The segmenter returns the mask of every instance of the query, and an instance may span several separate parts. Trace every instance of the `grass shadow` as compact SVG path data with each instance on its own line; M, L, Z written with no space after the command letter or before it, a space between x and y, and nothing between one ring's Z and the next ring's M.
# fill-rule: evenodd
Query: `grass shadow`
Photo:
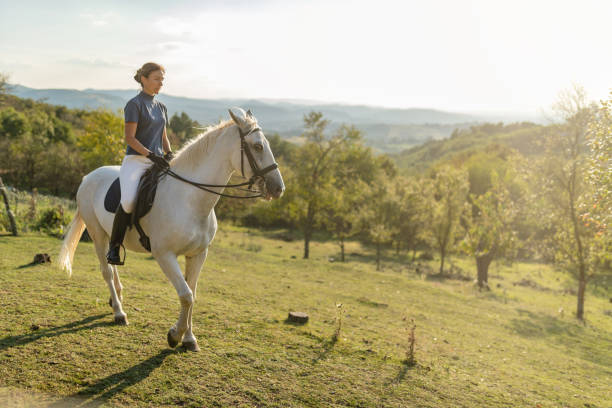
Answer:
M552 316L539 313L534 313L530 311L522 309L516 309L521 318L512 319L510 322L511 327L522 337L535 337L563 335L578 336L582 335L583 328L577 324L564 321Z
M402 362L397 373L392 379L388 380L385 384L387 386L394 384L398 384L402 382L408 372L416 367L416 363L413 362L403 361Z
M325 360L334 347L337 343L338 342L338 338L339 337L334 334L329 340L325 341L324 341L322 349L319 352L312 362L313 365L318 363L319 361L324 360Z
M414 370L417 366L416 362L411 362L403 360L400 365L398 371L395 376L392 377L383 382L383 389L380 398L380 406L387 406L386 401L394 392L394 386L400 385L410 370Z
M114 325L113 321L95 322L98 320L109 315L109 313L97 314L99 315L90 316L78 321L73 322L60 326L45 329L41 329L25 334L5 337L0 339L0 351L14 347L20 346L34 342L41 338L50 338L59 336L64 334L73 333L83 330L89 330L98 327L102 327Z
M599 330L591 330L588 327L577 322L569 322L556 317L540 313L535 313L525 310L519 309L518 312L521 317L510 320L510 328L520 336L528 338L539 338L546 337L560 345L565 347L567 354L574 355L597 364L608 367L612 366L612 354L608 351L612 349L612 339L607 332Z
M76 393L48 406L54 408L65 407L67 402L71 403L75 407L97 407L105 404L114 396L121 392L126 388L134 385L149 377L152 372L161 365L167 356L181 352L179 350L166 349L155 355L125 370L100 379L89 385ZM74 404L77 401L83 402Z
M473 277L470 276L463 271L459 270L452 271L446 270L441 273L440 272L428 274L430 273L425 273L425 280L429 281L444 282L450 280L468 282L473 281Z
M479 289L476 284L473 287L473 293L476 298L486 300L493 301L506 304L510 302L514 302L518 299L514 296L508 295L507 291L503 289L501 290L497 289L497 290L492 289L487 290L483 289Z
M18 266L14 269L17 269L15 270L27 268L39 265L43 265L45 263L39 262L30 262L30 263Z

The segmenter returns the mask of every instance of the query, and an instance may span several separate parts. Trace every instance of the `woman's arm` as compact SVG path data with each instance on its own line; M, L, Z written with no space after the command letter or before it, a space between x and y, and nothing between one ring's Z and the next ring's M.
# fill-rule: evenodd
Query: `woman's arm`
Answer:
M167 136L166 127L164 126L163 134L162 139L163 149L164 153L169 153L171 152L171 148L168 137Z
M135 138L137 127L137 122L125 122L125 140L127 144L139 153L144 156L148 156L151 152Z

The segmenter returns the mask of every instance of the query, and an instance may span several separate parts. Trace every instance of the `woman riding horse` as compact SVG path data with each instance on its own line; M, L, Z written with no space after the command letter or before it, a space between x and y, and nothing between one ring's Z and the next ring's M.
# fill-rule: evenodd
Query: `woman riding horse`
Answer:
M285 189L281 174L267 139L252 113L236 107L229 110L231 119L210 127L203 133L186 143L178 152L158 184L150 211L140 219L141 227L150 240L150 253L175 289L181 305L178 321L167 332L168 345L173 348L181 341L186 350L198 351L199 347L193 331L192 316L198 278L217 230L217 221L214 208L221 196L235 197L224 193L225 187L254 186L259 193L248 198L262 197L266 199L280 198ZM56 264L71 274L74 255L82 233L86 228L94 244L101 271L110 293L110 305L113 309L115 323L122 325L128 325L127 315L123 309L123 293L118 268L107 261L109 235L117 236L113 212L105 208L104 199L112 185L124 169L126 161L141 160L149 167L154 159L161 165L167 162L158 156L143 157L147 150L160 153L159 138L157 147L142 148L141 155L127 155L123 166L102 166L84 176L76 194L77 210L65 236ZM124 243L126 249L142 253L149 252L140 242L135 230L126 231ZM162 76L158 78L157 88L148 88L147 80L139 77L143 82L143 89L152 91L149 97L160 89ZM227 184L235 172L248 180L238 184ZM178 256L184 256L185 262L184 273L178 261ZM131 125L140 129L142 117L138 117L139 123ZM126 113L127 129L132 118ZM125 183L121 177L122 191ZM121 206L126 205L123 196ZM159 120L159 111L154 120ZM147 114L153 112L146 107ZM152 80L152 73L147 79Z
M165 70L161 65L151 62L147 62L135 74L134 79L141 84L142 90L139 94L127 102L124 110L125 114L125 139L128 145L120 170L120 177L121 201L115 213L107 258L108 264L123 265L119 252L135 203L139 181L144 172L153 164L166 168L173 156L166 132L167 112L165 105L155 98L163 84Z

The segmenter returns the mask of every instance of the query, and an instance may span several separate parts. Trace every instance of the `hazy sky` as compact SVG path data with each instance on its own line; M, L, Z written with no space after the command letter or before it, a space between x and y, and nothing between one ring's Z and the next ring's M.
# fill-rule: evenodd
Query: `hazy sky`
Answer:
M540 1L536 0L482 1L386 1L246 1L30 1L0 0L0 72L9 73L11 82L35 88L77 88L127 89L138 87L132 78L136 69L146 61L157 61L167 68L163 93L202 98L228 97L314 99L324 101L402 107L423 107L462 111L533 111L551 106L559 91L575 83L583 85L592 99L605 98L612 87L612 1Z

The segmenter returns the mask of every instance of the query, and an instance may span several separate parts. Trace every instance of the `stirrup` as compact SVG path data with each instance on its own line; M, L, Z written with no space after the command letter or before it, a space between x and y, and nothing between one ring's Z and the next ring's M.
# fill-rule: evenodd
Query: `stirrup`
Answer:
M123 255L123 260L121 260L120 251L119 252L119 261L117 262L112 262L108 259L108 255L107 258L107 263L109 263L111 265L120 265L120 266L124 265L127 253L125 248L123 244L119 244L119 245L118 249L123 248L124 256Z

